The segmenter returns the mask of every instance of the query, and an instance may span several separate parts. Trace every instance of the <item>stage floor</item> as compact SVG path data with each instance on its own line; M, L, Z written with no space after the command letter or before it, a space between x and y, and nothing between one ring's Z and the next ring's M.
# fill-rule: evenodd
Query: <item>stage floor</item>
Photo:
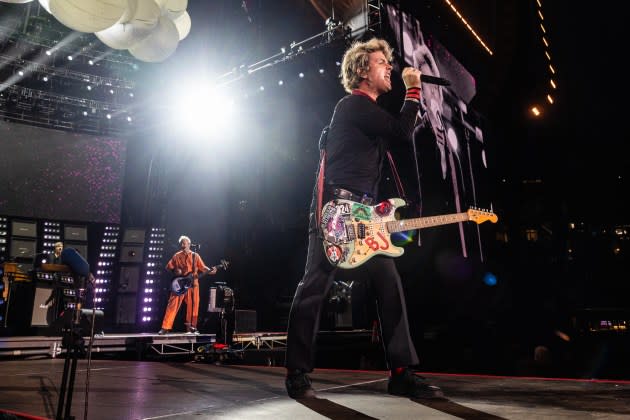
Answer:
M503 377L423 373L431 382L442 387L446 396L445 400L426 401L386 395L387 374L382 371L316 370L312 376L318 399L295 401L287 397L284 387L284 368L274 367L208 363L197 361L175 362L169 361L92 360L88 377L86 370L89 361L80 358L76 375L71 414L77 419L103 420L150 419L345 419L352 418L375 419L621 419L630 418L630 381L598 381ZM7 360L0 362L3 378L0 385L0 409L49 418L55 417L64 365L64 358L41 358L30 360ZM89 383L86 418L86 383Z

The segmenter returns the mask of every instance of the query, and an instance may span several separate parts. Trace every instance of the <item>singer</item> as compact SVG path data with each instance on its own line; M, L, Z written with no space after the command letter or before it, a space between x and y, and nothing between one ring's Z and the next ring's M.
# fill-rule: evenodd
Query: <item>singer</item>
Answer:
M329 126L325 128L320 139L320 163L310 211L308 254L304 274L296 289L289 317L286 358L287 375L284 383L291 398L315 398L315 393L308 375L313 370L315 342L322 303L334 280L336 268L327 260L319 231L321 202L339 198L369 205L378 202L378 188L389 143L396 141L411 141L421 98L421 71L409 67L402 70L402 79L406 88L406 95L399 114L393 116L377 104L377 97L392 90L392 49L386 41L374 38L366 42L356 42L345 52L341 67L342 83L348 94L337 103ZM356 269L371 285L376 294L382 337L391 374L387 389L390 394L420 398L442 397L441 389L429 384L410 369L419 361L410 333L401 279L392 258L377 255Z
M217 271L217 267L210 268L206 266L200 255L190 250L191 242L189 236L181 235L178 241L182 250L175 253L166 265L166 269L172 272L175 277L188 276L192 276L193 280L192 287L188 288L185 293L178 295L171 290L161 328L158 334L162 335L171 332L175 318L183 301L186 305L186 333L198 334L197 325L200 298L199 289L199 273L214 275Z

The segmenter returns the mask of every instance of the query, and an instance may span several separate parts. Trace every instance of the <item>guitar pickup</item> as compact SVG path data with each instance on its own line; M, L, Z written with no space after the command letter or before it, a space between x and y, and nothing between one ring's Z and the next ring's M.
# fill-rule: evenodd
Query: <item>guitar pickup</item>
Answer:
M366 225L362 223L358 223L357 225L358 231L357 235L358 239L364 239L366 236Z

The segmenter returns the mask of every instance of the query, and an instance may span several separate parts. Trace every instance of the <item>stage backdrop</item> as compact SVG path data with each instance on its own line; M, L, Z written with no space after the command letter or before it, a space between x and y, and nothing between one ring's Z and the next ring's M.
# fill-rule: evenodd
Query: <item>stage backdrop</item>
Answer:
M0 215L107 223L120 223L122 188L126 155L126 140L113 139L0 121Z
M441 77L451 82L449 87L423 83L421 110L418 117L425 123L420 124L414 135L416 151L417 166L407 178L416 180L415 192L409 194L419 202L419 209L423 216L463 212L472 207L490 208L492 204L486 190L488 173L486 158L483 119L467 106L476 94L476 83L474 78L452 54L430 34L422 30L420 20L389 5L385 8L384 21L384 33L386 38L391 40L401 66L412 66L421 70L423 75ZM477 254L483 258L479 231L475 225L466 225L439 228L440 232L454 234L447 242L454 246L463 257Z

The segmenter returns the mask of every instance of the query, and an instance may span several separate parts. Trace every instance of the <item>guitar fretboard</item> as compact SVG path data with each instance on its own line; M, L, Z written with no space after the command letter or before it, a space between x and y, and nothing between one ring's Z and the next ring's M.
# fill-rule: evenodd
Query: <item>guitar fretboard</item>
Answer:
M436 216L424 217L402 220L398 220L386 222L387 229L390 233L399 232L430 227L461 222L470 220L467 212L458 213Z

